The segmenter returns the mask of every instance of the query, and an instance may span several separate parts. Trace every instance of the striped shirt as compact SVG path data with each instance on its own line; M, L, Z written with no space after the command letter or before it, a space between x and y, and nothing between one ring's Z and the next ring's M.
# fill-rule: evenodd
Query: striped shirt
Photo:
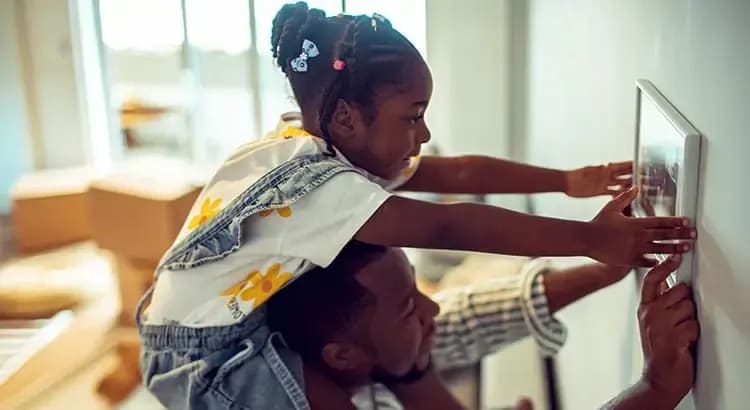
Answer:
M523 264L519 274L502 276L466 286L439 292L432 296L441 309L436 321L435 345L432 358L436 368L441 369L470 365L514 342L531 335L543 356L556 354L566 340L566 327L550 315L544 287L543 274L549 269L543 261L535 259ZM394 394L382 385L367 386L356 393L352 400L358 410L380 409L403 409Z

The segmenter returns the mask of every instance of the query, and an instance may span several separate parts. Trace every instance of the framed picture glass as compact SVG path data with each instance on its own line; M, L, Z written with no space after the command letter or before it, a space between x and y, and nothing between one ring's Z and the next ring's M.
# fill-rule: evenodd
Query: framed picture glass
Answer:
M637 80L636 127L634 173L634 185L639 186L639 194L632 206L634 217L662 216L675 216L686 217L691 221L695 221L699 171L701 135L673 105L647 80ZM680 282L691 282L693 266L693 252L684 255L681 265L668 281L670 286ZM664 260L668 255L653 255L660 260Z

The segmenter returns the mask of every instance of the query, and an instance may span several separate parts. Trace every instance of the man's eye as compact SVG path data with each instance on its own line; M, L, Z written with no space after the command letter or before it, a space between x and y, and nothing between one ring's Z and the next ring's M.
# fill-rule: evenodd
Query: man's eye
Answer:
M405 316L407 317L412 315L416 310L416 308L415 303L413 298L410 298L405 311Z

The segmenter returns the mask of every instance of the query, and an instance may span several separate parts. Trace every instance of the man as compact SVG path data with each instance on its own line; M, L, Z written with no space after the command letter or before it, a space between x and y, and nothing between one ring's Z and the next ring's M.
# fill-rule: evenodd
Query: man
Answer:
M406 408L425 409L456 409L461 407L441 384L430 364L470 363L496 350L502 345L532 334L543 351L555 352L564 338L564 329L550 315L570 303L623 277L627 269L594 264L557 272L529 269L515 281L506 279L479 284L475 287L435 296L445 310L439 314L439 305L419 292L415 285L412 268L401 250L351 243L328 268L313 270L272 298L268 308L270 326L281 333L290 347L300 353L304 362L305 391L313 408L400 408L382 389L369 389L363 398L363 387L380 384L388 387ZM692 360L688 349L698 336L693 308L686 286L676 287L660 295L657 287L677 265L679 261L672 259L653 269L645 279L639 319L644 350L645 366L643 380L609 404L614 409L672 408L692 385Z

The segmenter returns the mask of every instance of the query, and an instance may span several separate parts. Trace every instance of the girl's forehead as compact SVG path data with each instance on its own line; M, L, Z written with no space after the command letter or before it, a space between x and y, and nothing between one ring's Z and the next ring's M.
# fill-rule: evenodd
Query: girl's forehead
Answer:
M433 85L432 76L428 66L423 61L419 64L410 65L410 68L404 72L404 80L398 85L389 85L383 86L378 90L376 90L377 96L383 101L388 101L394 99L398 99L400 103L411 105L423 105L430 100L432 93Z

